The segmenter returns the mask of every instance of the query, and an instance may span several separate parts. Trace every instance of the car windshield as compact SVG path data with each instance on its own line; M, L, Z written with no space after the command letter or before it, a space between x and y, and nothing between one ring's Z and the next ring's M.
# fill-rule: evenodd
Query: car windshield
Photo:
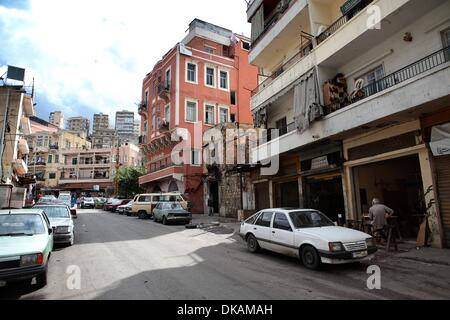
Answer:
M46 231L42 219L40 215L34 214L17 214L12 215L0 215L0 236L21 236L25 235L28 236L40 234L44 234Z
M85 198L84 201L87 202L94 202L94 199L92 198Z
M299 211L295 212L288 213L296 229L307 228L318 228L322 227L335 226L335 224L325 215L318 211Z
M121 204L123 200L115 200L115 202L114 200L112 204L114 205L118 205Z
M45 210L44 211L50 219L65 218L70 218L70 213L66 207L55 207L51 206L47 207L41 206L39 207L35 207L43 210Z

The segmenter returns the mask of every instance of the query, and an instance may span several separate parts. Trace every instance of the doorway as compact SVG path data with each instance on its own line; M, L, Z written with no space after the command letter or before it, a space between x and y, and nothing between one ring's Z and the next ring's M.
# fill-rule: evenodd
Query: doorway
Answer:
M421 173L420 161L418 155L412 155L378 162L360 166L353 168L353 173L355 186L356 204L356 208L360 217L368 214L371 205L372 199L377 198L384 204L395 211L402 236L408 238L413 238L417 237L420 224L423 220L425 212L424 190Z
M259 211L270 208L270 201L269 186L269 182L262 182L264 183L259 183L255 184L255 203L256 211Z
M297 179L292 181L286 182L278 183L274 185L275 189L275 206L279 208L296 208L294 209L300 208L299 184Z
M343 192L343 187L341 175L335 175L307 177L305 180L305 207L311 209L317 210L323 213L334 222L338 222L340 214L343 221L345 216L345 208Z
M212 208L214 214L218 214L219 212L219 185L217 181L210 181L209 184L209 192L208 207Z

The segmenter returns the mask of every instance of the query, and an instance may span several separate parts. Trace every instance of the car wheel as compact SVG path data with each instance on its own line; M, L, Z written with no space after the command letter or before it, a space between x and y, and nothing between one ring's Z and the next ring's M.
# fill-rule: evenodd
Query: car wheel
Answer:
M47 284L47 267L46 270L42 273L40 275L36 276L36 284L38 288L42 288L46 286Z
M316 270L320 268L321 264L321 260L317 251L314 247L310 246L305 246L301 251L301 258L303 265L307 268L312 270Z
M255 253L259 252L260 251L260 247L258 242L256 238L253 234L250 234L247 239L247 247L250 252Z
M167 225L168 223L166 216L163 216L162 221L163 225Z

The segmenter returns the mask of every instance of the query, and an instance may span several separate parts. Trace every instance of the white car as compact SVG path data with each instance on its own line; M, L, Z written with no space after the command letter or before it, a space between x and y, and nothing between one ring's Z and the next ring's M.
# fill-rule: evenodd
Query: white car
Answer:
M240 234L247 243L248 250L254 253L264 249L299 258L308 269L318 269L322 263L329 264L340 264L356 262L369 257L378 250L374 240L370 235L351 229L336 226L329 218L319 211L310 209L268 209L257 213L241 224Z
M53 230L53 238L55 244L62 244L70 246L74 245L74 223L72 217L72 213L70 209L71 208L64 204L39 204L33 207L36 209L43 210L47 216L50 222L51 226Z
M94 198L83 198L81 202L81 207L82 209L89 208L95 209L95 203Z

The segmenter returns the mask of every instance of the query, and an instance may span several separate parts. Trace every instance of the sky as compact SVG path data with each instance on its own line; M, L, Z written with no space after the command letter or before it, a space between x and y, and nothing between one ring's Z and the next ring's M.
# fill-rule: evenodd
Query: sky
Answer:
M63 111L66 118L81 115L92 119L92 114L101 112L110 114L111 125L116 111L125 110L137 111L136 105L141 99L142 80L167 51L184 38L190 22L195 18L201 19L232 30L239 34L250 35L250 25L246 20L246 0L167 0L161 1L143 0L0 0L0 76L5 73L7 65L26 68L26 85L30 85L35 78L35 99L38 116L48 121L50 111Z

